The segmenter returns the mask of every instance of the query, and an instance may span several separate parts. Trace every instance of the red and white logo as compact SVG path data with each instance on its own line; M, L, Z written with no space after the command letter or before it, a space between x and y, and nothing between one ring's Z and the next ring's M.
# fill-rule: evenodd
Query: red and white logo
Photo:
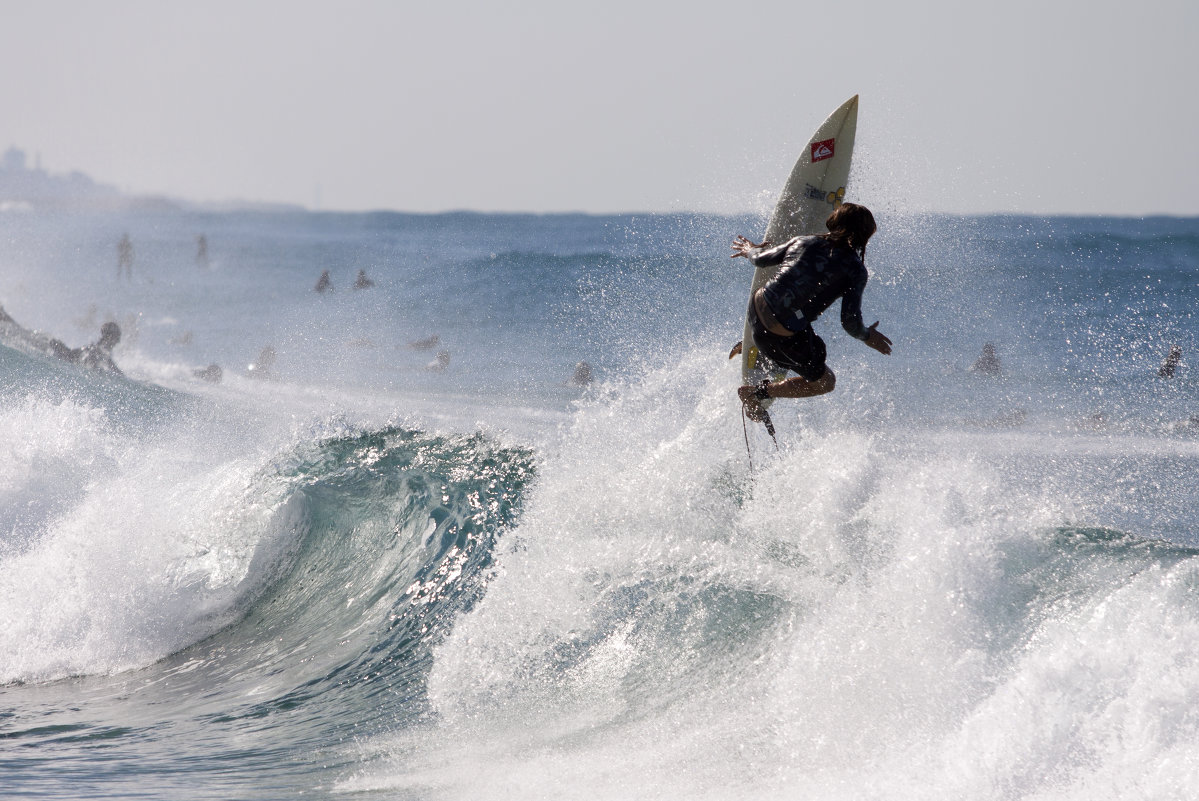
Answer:
M835 139L830 139L817 142L811 143L811 160L813 163L834 157L834 151Z

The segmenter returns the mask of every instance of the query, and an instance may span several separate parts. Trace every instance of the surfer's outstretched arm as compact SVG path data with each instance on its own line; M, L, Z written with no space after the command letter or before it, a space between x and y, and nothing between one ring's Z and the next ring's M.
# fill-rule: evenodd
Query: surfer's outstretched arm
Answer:
M736 258L741 257L750 258L751 251L767 248L771 246L770 241L764 241L760 244L756 244L742 235L737 235L734 239L732 245L733 252L730 258Z

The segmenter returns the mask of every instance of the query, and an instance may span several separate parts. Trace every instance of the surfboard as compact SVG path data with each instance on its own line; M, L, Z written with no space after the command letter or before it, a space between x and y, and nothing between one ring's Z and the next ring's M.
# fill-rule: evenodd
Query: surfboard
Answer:
M789 176L771 216L763 240L779 245L796 236L826 233L824 223L830 213L844 200L849 177L857 121L858 99L856 94L833 112L816 130L801 153ZM784 373L769 374L761 365L757 349L753 344L751 325L747 318L743 334L742 375L744 383L760 383L763 379L780 380ZM750 297L777 273L778 268L754 268ZM773 399L766 399L761 402L764 409L769 407Z

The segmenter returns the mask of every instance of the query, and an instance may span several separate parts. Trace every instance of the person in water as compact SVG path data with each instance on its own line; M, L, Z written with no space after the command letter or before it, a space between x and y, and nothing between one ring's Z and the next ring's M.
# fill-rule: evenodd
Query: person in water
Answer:
M132 269L134 261L134 250L133 245L128 233L124 233L117 246L118 256L118 268L117 275L118 279L123 277L128 280L132 280Z
M25 328L16 321L0 306L0 340L12 345L54 356L65 361L91 369L109 372L118 375L124 375L112 359L112 351L122 338L121 330L118 324L110 321L103 324L98 341L80 348L71 348L60 340Z
M118 324L110 321L102 325L100 338L96 342L81 348L71 349L58 339L50 339L50 346L55 356L72 363L79 364L87 368L111 372L119 375L123 374L112 359L112 351L120 341L122 334Z
M329 270L323 270L314 289L315 292L320 293L324 293L333 291L333 287Z
M268 345L262 349L256 361L248 366L248 375L252 378L267 380L273 379L277 376L271 371L277 357L277 353L273 346Z
M997 376L1002 372L1000 360L995 347L993 343L985 343L981 354L971 367L971 371L982 375Z
M877 228L873 215L865 206L843 202L826 219L827 234L797 237L774 247L768 242L755 244L740 234L732 241L733 258L745 257L757 268L780 267L778 274L753 294L747 312L759 358L767 359L767 371L788 370L798 374L794 377L741 386L737 392L750 418L756 420L765 418L759 401L768 398L800 398L826 394L835 388L835 374L826 366L826 343L812 330L812 324L836 299L841 298L841 323L847 333L885 356L891 353L892 341L877 330L878 321L866 328L862 322L861 303L868 276L864 261L866 244Z
M589 386L593 380L593 371L590 365L587 361L581 361L576 364L573 374L567 383L575 386L582 387Z
M1173 378L1177 369L1181 365L1182 349L1179 345L1172 345L1164 362L1159 369L1158 373L1159 377L1168 378Z
M433 334L428 337L422 339L409 342L408 347L415 350L430 350L440 344L440 338L438 334Z
M197 378L210 383L220 383L223 376L223 370L217 363L212 363L206 367L193 370L193 375Z

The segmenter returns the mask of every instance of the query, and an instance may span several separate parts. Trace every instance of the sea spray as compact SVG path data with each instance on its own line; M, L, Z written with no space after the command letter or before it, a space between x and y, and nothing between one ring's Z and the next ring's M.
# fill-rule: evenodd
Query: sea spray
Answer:
M6 558L0 586L0 608L10 622L3 631L1 681L43 681L68 675L115 672L149 664L211 634L235 618L239 606L274 575L289 545L303 530L303 509L260 475L261 459L247 457L212 461L198 457L203 452L192 439L123 437L101 409L78 410L70 422L61 417L71 407L33 404L43 412L26 424L59 432L73 431L74 449L63 459L53 436L38 440L44 447L27 460L40 466L26 475L54 475L67 496L38 519L17 519L6 547L20 551ZM11 489L15 496L48 497L35 482ZM52 462L56 457L68 467L55 474Z
M781 449L751 425L752 479L727 354L740 329L749 275L726 255L730 235L760 229L760 221L697 215L367 215L176 211L22 216L0 238L0 303L22 323L82 346L107 318L126 332L114 356L127 377L99 376L54 359L0 348L0 428L5 436L0 583L15 575L5 612L37 640L29 611L71 609L45 629L58 651L6 651L30 660L3 693L0 760L8 795L199 798L362 797L682 798L1185 797L1194 785L1193 564L1199 491L1199 385L1194 379L1195 220L1158 219L901 216L883 210L864 307L897 344L886 359L839 332L835 312L817 321L839 388L824 398L775 404ZM132 281L112 281L113 246L126 229L144 254ZM441 372L408 344L437 333L452 357ZM267 344L279 353L271 381L244 372ZM1002 364L996 377L969 370L988 341ZM1157 371L1173 344L1184 354L1172 380ZM567 382L580 360L593 367L589 387ZM197 270L194 243L205 232L211 266ZM311 291L326 268L340 289L331 296ZM363 265L377 285L342 292ZM214 361L224 368L219 385L193 374Z
M793 797L796 791L824 798L923 797L929 785L986 799L1092 792L1115 763L1127 788L1150 779L1166 795L1185 787L1196 766L1190 760L1167 774L1138 775L1131 760L1111 759L1129 724L1152 727L1135 735L1148 754L1175 753L1199 731L1180 711L1193 692L1192 660L1179 657L1198 641L1199 606L1190 601L1197 553L1189 549L1067 524L1093 508L1086 483L1040 486L1025 479L1028 459L1003 436L981 441L975 433L929 438L873 428L822 431L789 422L781 453L766 453L750 483L731 392L698 369L698 358L610 391L582 408L499 559L486 595L438 648L428 688L435 715L415 733L379 738L377 754L403 754L394 774L381 764L344 785L346 789L399 788L449 799L507 790L528 798L661 796L666 798ZM730 475L751 487L743 495L728 490ZM1140 693L1137 712L1123 711L1130 695Z

